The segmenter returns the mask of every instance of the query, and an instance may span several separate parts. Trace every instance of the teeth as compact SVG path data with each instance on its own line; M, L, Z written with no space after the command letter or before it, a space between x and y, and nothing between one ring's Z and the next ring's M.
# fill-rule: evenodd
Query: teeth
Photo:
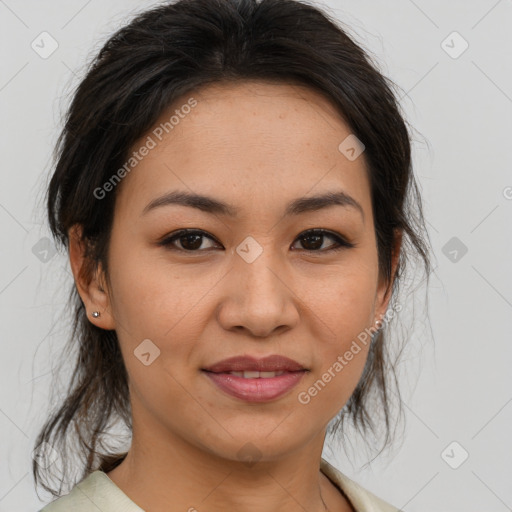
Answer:
M280 375L284 373L283 371L279 372L275 372L259 372L260 376L260 378L267 378L274 377L278 375Z
M270 378L275 377L281 375L285 373L284 371L271 371L267 372L249 371L233 371L228 373L239 377L248 378Z

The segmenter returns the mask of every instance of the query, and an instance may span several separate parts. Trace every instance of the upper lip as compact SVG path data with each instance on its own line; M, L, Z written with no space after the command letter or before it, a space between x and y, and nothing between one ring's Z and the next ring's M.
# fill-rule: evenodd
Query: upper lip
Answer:
M287 357L279 355L272 355L261 358L257 358L247 355L242 356L237 356L222 360L210 366L202 369L212 372L219 373L235 371L258 371L262 372L269 371L294 371L307 370L301 364Z

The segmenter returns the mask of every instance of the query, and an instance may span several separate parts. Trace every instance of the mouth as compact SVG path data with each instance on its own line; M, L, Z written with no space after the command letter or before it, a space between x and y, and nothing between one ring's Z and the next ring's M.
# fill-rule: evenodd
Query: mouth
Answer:
M262 358L258 358L247 355L237 356L222 360L202 370L214 373L227 373L235 375L238 377L249 378L270 378L278 376L284 373L289 373L299 371L308 371L303 365L294 360L284 356L274 354Z
M215 389L225 395L247 402L266 402L279 399L290 392L302 379L309 370L296 361L287 357L275 354L262 358L257 358L249 355L237 356L222 360L206 368L202 368L202 373L207 377L209 382L213 384Z
M274 401L286 395L294 388L298 385L307 372L306 370L290 372L266 372L264 373L280 374L274 376L262 377L260 372L240 372L243 374L256 375L258 376L241 376L237 375L232 372L222 373L217 373L205 371L202 372L214 386L215 390L220 391L223 395L232 397L245 402L265 402Z
M234 376L246 379L264 379L277 377L283 375L287 373L297 373L282 370L280 371L249 371L251 370L243 371L215 372L212 372L208 370L202 370L211 373L229 375L234 375ZM305 370L298 370L298 372L307 371Z

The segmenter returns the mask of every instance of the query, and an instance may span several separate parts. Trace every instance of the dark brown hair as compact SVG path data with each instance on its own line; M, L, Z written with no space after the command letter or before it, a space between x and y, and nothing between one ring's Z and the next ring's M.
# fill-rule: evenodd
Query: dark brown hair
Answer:
M409 132L393 91L394 84L380 73L370 58L333 17L302 0L178 0L141 13L110 37L91 63L75 91L54 151L55 168L45 197L50 228L57 242L68 250L70 228L78 224L82 229L82 241L88 250L89 266L83 271L90 276L100 262L108 279L107 254L115 204L116 190L97 200L95 193L127 159L133 144L150 130L163 111L178 97L213 82L252 80L300 84L314 89L332 102L353 133L364 143L375 225L380 273L391 282L391 256L397 229L403 233L402 249L391 292L396 296L408 260L415 252L423 264L428 278L430 271L428 236L423 219L421 198L412 170ZM69 488L97 468L107 472L120 463L126 454L107 448L105 443L116 435L110 430L116 421L131 431L131 416L127 375L115 331L102 330L89 321L82 301L74 284L68 297L74 314L69 347L76 350L75 366L65 398L59 403L39 433L35 446L58 451L62 463L69 463L73 449L80 457L78 478L72 481L70 468L61 468L61 476L70 478ZM377 416L382 412L385 424L385 447L391 440L390 385L397 382L394 364L389 358L384 327L372 340L366 365L355 391L330 428L331 433L342 429L348 418L361 433L377 432ZM49 472L34 460L33 469L34 480L57 497L62 491L48 485ZM373 394L377 401L369 402Z

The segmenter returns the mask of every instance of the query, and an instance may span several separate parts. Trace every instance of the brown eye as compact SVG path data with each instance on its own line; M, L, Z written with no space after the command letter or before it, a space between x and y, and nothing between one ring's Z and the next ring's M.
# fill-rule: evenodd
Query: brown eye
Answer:
M305 250L312 252L328 252L354 247L354 246L339 235L329 231L320 229L314 229L304 232L298 239L305 248ZM334 239L334 244L327 248L321 249L326 238Z
M355 246L336 233L321 229L313 229L303 233L297 238L303 247L303 250L310 252L319 252L323 253L333 251L350 248ZM213 237L201 230L192 230L181 230L162 240L159 244L171 250L186 252L201 252L212 249L214 247L202 247L204 239L208 239L218 244ZM321 249L326 239L335 240L328 247Z
M200 252L199 250L203 243L203 238L207 238L211 240L215 240L204 232L205 231L196 230L182 230L166 238L159 243L159 245L168 247L170 249L174 249L182 251L195 252ZM176 246L175 242L179 242L181 247Z

